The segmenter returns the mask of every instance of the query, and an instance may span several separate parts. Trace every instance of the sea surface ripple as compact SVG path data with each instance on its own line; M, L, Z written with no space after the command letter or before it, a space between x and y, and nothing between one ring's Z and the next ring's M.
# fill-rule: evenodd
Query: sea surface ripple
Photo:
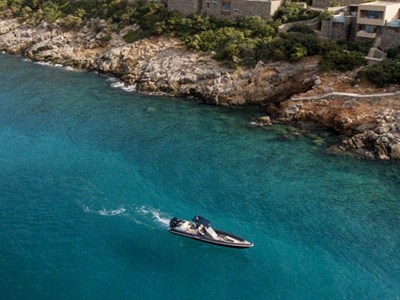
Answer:
M2 299L214 299L400 299L400 167L398 163L367 161L348 156L327 155L326 148L337 141L337 137L322 130L306 136L296 134L291 128L277 125L264 129L249 126L249 122L262 113L257 109L211 107L192 100L142 95L134 92L134 88L120 89L118 84L99 75L41 65L0 53L0 294ZM253 242L254 248L240 251L207 245L169 234L166 228L171 217L190 218L195 214L200 214L212 220L215 227L235 233Z

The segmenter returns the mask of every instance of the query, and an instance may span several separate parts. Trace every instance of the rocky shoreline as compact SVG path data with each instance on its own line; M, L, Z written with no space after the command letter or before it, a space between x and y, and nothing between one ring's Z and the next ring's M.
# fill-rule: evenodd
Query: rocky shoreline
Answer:
M269 104L268 114L273 117L272 121L298 123L309 121L331 128L343 136L343 143L331 150L336 151L351 151L368 158L389 159L400 160L400 94L384 98L376 97L364 98L333 96L319 99L318 95L331 91L362 92L382 92L381 90L371 91L366 86L356 86L349 84L355 80L349 74L347 82L337 82L343 75L331 74L322 78L318 76L319 57L309 57L297 63L278 62L268 63L259 62L253 69L231 69L213 60L210 55L188 50L179 40L169 37L158 37L141 40L131 44L124 43L122 37L129 28L125 29L118 34L108 31L106 21L97 19L91 20L80 31L64 31L58 26L43 22L34 27L14 19L0 20L0 51L21 55L38 62L46 62L113 75L121 79L125 84L135 86L138 91L177 96L194 96L207 103L217 105ZM310 100L294 100L299 96L317 96ZM261 120L262 125L271 125L271 119L265 118ZM393 87L389 92L397 92L399 87Z
M108 31L106 22L101 20L91 20L78 32L72 31L64 32L60 27L43 22L39 26L33 27L23 24L14 19L0 21L0 49L9 53L23 55L35 61L44 61L76 68L97 71L101 73L113 75L118 77L127 84L136 86L138 91L145 92L160 93L176 96L195 96L208 103L219 105L241 105L283 100L297 93L307 91L314 83L314 79L318 71L318 58L311 58L295 64L280 62L266 64L260 63L254 68L245 70L228 68L213 60L209 55L187 50L180 40L168 37L157 37L150 39L146 39L130 44L125 43L122 38L128 27L118 35Z
M333 130L341 135L342 144L329 148L330 152L334 153L350 151L368 159L396 160L400 160L400 92L398 87L392 87L392 92L381 94L372 94L332 93L315 95L315 89L311 89L308 93L302 97L292 97L291 99L269 107L269 112L275 116L276 120L293 123L312 122ZM332 79L325 79L324 81L332 82ZM368 87L356 87L364 90ZM313 95L307 97L307 94Z

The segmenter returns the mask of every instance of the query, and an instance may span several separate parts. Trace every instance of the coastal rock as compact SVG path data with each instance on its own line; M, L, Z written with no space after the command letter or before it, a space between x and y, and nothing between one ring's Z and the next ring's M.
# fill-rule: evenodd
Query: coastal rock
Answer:
M291 100L285 101L279 104L279 108L274 108L273 111L277 116L278 120L301 122L312 122L332 129L344 136L341 145L335 148L334 152L341 151L349 151L354 152L366 158L375 158L385 160L389 159L396 160L400 160L400 118L398 118L400 111L400 95L394 95L388 98L381 98L377 97L357 99L357 98L334 96L326 97L322 99L314 98L307 100L298 101Z
M400 160L400 141L396 141L398 142L391 143L389 146L389 155L391 159L393 159Z
M35 61L46 61L82 69L96 70L101 72L119 77L129 85L136 85L139 91L180 96L194 96L208 103L218 105L243 105L251 103L274 102L279 102L294 94L304 92L315 84L315 76L317 75L319 58L308 58L300 62L292 64L285 62L265 63L259 62L255 68L249 69L230 69L213 60L209 54L190 51L177 39L166 37L157 37L149 39L140 40L132 44L127 44L123 41L122 36L126 30L117 35L107 32L107 22L100 19L91 19L78 32L72 31L64 31L58 26L43 22L35 27L24 24L19 24L17 20L0 20L0 49L11 53L24 55Z
M258 118L253 122L251 122L251 125L262 127L269 126L273 125L272 124L271 118L268 116L263 116Z
M5 34L14 30L18 27L20 26L20 25L16 19L13 19L9 20L0 20L0 35L1 35Z

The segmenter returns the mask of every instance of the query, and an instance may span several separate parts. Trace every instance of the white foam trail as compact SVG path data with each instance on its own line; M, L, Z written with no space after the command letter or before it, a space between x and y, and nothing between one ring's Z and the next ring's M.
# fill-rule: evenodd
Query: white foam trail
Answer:
M108 210L104 208L100 210L95 210L90 208L89 206L81 204L80 206L82 207L85 212L90 213L91 213L103 216L114 216L124 214L127 210L123 207L121 207L117 209L110 209Z
M123 213L126 212L126 209L122 207L121 208L114 210L109 210L103 209L97 212L101 215L106 216L115 216Z
M161 216L160 212L157 210L149 208L144 207L146 206L141 206L138 210L139 213L143 215L150 215L154 221L166 227L170 225L169 224L170 218L165 217Z
M97 205L88 204L88 202L84 203L80 201L75 202L82 208L85 213L93 214L105 217L111 217L116 216L125 218L138 224L153 227L155 223L164 227L169 227L170 217L159 210L150 207L142 206L138 207L124 206L120 206L116 209L108 209L103 206L102 208Z
M153 212L153 215L156 220L161 224L165 226L169 226L169 224L170 220L166 218L161 217L159 212Z
M83 205L82 207L85 212L91 212L90 208L87 206Z
M93 209L87 205L85 205L77 203L82 208L85 213L93 214L104 217L113 217L117 216L120 217L125 218L139 225L143 225L145 224L141 221L136 219L134 216L130 215L127 209L123 207L121 207L117 209L110 209L108 210L104 208L100 210Z

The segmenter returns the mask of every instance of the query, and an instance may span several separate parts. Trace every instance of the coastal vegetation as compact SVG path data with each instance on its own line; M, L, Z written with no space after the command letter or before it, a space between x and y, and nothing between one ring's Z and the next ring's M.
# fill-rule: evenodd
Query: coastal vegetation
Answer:
M301 21L316 18L320 16L321 12L304 8L300 6L295 2L287 1L285 1L283 5L277 10L273 17L274 21L280 21L281 23L285 23Z
M391 84L400 84L400 47L388 49L387 55L387 59L373 65L359 72L360 77L365 79L373 83L379 87L383 87L387 86Z
M279 32L279 26L284 23L320 17L325 18L324 13L308 10L288 1L277 11L272 20L267 20L256 17L246 17L233 20L223 20L207 16L192 15L184 16L176 12L171 12L156 3L139 2L131 3L125 0L79 0L72 2L65 0L0 0L1 17L17 17L35 26L43 21L56 24L65 29L79 29L85 24L87 20L95 18L107 20L109 32L118 32L124 28L129 27L123 38L128 43L153 36L162 35L167 35L181 39L189 48L199 51L209 52L216 59L232 67L241 66L250 67L254 66L259 62L276 61L280 60L292 62L299 61L307 56L322 55L321 71L335 70L345 71L351 70L366 63L364 57L370 45L355 43L340 43L318 38L310 28L302 26L294 26L286 32Z

